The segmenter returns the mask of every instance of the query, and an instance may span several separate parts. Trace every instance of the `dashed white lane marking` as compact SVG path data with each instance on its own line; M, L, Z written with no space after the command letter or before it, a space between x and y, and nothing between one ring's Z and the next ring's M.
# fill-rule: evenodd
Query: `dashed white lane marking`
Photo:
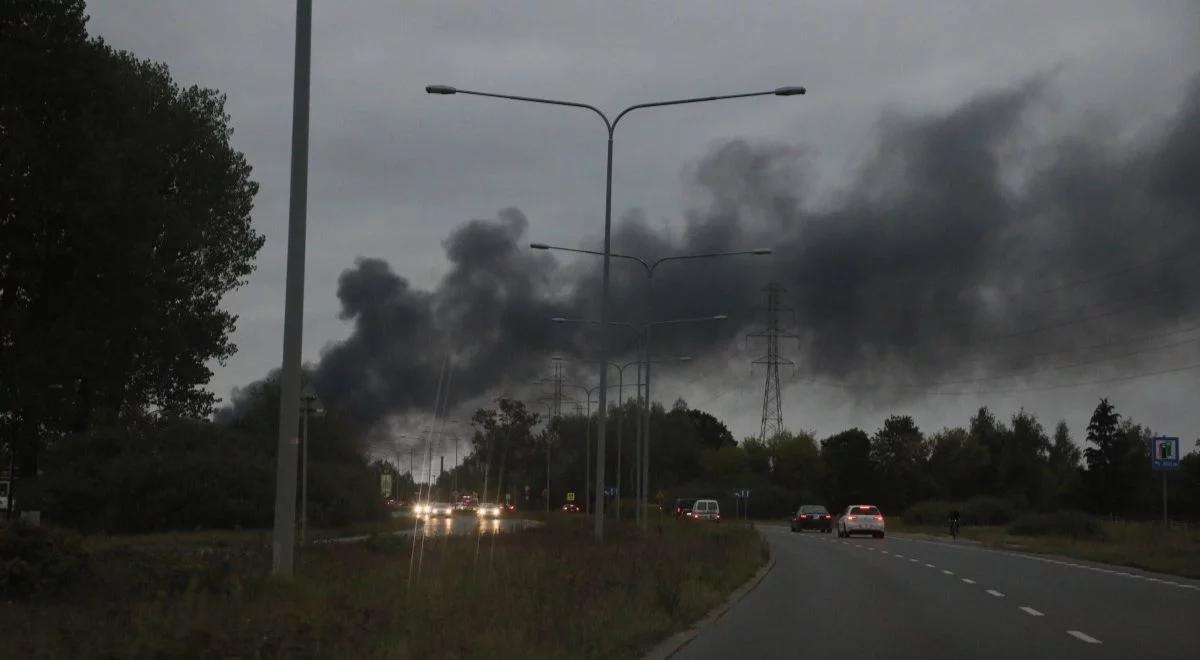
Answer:
M953 572L949 570L943 569L942 572L943 574L950 575L954 575L954 573Z
M930 563L925 563L924 565L929 568L936 568L936 566Z
M886 550L881 550L881 553L884 554L888 554L890 553Z
M914 563L918 562L918 560L914 558L909 558L909 561Z
M1189 590L1200 591L1200 585L1184 583L1121 571L1054 559L1025 553L1005 551L987 548L969 548L948 542L922 539L903 539L910 541L952 547L962 550L970 550L996 553L1049 564L1085 570L1154 583Z
M968 578L961 578L962 582L969 584L973 584L977 583L973 580Z
M1019 609L1031 616L1038 617L1044 616L1043 613L1033 608L1026 606L1021 606Z
M1093 644L1101 644L1101 641L1082 632L1077 630L1067 630L1066 633L1086 643Z
M904 558L904 555L896 552L894 556L898 558Z
M997 597L1004 597L1004 594L996 590L990 589L989 589L985 591L991 595Z

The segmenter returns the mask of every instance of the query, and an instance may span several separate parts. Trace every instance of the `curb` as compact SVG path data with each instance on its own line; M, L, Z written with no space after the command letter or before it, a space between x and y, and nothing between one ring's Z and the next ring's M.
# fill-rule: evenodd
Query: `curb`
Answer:
M642 660L666 660L674 655L687 645L706 627L716 622L730 609L757 587L774 566L776 561L773 552L769 557L768 562L753 576L732 592L726 600L712 609L703 617L692 624L686 629L675 634L658 644L640 658Z

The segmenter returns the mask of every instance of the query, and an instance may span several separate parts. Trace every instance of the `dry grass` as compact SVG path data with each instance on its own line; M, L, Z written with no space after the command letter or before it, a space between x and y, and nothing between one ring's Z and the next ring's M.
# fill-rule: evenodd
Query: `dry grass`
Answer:
M270 556L254 533L161 539L139 538L137 544L92 544L94 575L69 593L25 603L0 604L0 628L6 631L1 657L87 658L102 657L138 658L191 657L234 658L596 658L631 657L703 615L766 562L767 548L755 531L743 525L662 524L644 538L627 525L610 524L609 540L599 545L591 540L589 519L554 516L543 527L512 535L428 539L415 550L412 538L377 536L358 544L331 544L306 550L296 580L284 583L265 578Z
M1200 527L1192 526L1188 529L1164 528L1162 524L1134 522L1102 522L1106 539L1082 539L1061 535L1030 536L1014 534L1008 528L998 526L962 527L961 536L995 547L1039 553L1052 554L1200 579ZM944 536L948 536L945 528L904 526L897 521L889 521L889 530L900 532L915 532Z

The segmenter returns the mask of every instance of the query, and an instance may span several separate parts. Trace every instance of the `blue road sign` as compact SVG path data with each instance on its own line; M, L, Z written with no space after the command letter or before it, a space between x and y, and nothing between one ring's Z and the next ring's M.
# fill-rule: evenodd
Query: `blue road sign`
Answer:
M1155 471L1176 470L1180 468L1179 437L1153 437L1152 442L1152 467Z

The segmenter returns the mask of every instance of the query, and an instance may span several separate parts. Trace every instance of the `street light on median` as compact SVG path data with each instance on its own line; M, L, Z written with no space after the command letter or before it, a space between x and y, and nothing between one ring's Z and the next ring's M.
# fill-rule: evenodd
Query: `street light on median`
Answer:
M466 90L462 90L448 85L430 85L425 88L430 95L454 95L461 94L533 103L563 106L585 109L595 113L605 124L607 131L606 181L603 260L600 305L600 345L598 365L600 372L600 394L598 424L597 464L598 468L597 495L600 504L597 508L594 520L594 536L597 541L603 540L604 519L602 491L605 451L607 370L607 330L609 278L611 243L612 176L614 135L617 125L625 115L635 110L642 109L771 95L786 97L806 94L806 88L799 86L784 86L767 91L680 99L637 104L627 107L610 120L606 114L594 106L585 103Z
M650 414L651 407L649 382L650 364L657 361L646 359L642 360L645 365L644 396L642 411L643 417L640 430L638 459L635 463L640 466L637 496L639 503L637 517L644 528L648 506L648 477ZM720 314L714 316L683 318L638 324L622 321L609 321L608 325L624 326L639 332L645 339L642 354L645 359L649 357L649 337L651 327L685 324L712 321L723 321L728 319L728 315ZM596 320L574 319L554 316L550 321L562 324L568 323L599 324Z

